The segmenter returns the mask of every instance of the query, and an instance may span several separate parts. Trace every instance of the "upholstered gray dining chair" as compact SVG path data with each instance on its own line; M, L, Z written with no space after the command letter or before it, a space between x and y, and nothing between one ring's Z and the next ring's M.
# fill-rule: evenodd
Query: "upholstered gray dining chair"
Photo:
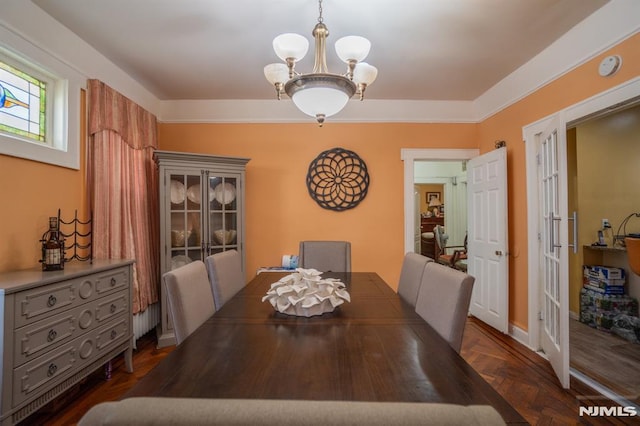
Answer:
M205 262L216 308L218 310L239 291L246 285L245 277L242 268L242 261L240 253L235 250L229 250L211 255L205 258Z
M173 323L176 341L178 345L182 342L205 321L215 313L215 307L212 293L205 265L202 261L197 260L163 274L163 282L166 287L169 308Z
M413 252L405 253L398 285L398 293L401 298L410 304L415 307L417 298L426 264L434 260L427 257Z
M344 241L301 241L299 249L299 263L301 268L312 268L324 272L351 272L351 246L350 242Z
M460 352L464 330L466 323L475 278L461 271L443 265L436 262L428 262L425 268L416 303L416 312L444 338L456 352Z

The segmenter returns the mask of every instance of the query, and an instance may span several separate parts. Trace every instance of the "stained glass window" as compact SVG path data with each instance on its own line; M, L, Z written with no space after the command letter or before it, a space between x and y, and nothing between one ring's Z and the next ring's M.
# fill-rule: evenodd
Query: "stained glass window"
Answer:
M0 60L0 131L28 138L31 140L46 143L46 83Z

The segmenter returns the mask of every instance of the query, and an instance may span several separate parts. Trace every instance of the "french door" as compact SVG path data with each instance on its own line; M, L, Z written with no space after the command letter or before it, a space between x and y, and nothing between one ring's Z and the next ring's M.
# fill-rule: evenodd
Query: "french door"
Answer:
M559 119L555 118L538 138L538 167L540 215L539 233L540 285L540 346L547 356L563 387L569 388L569 333L568 296L568 248L567 223L568 217L566 180L561 177L566 175L566 149L565 132L560 130Z

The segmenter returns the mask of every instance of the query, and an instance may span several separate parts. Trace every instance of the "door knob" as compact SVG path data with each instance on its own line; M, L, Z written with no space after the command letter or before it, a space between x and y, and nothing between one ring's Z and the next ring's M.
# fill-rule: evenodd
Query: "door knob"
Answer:
M500 250L496 250L495 253L495 255L500 256L504 255L502 254L504 253Z

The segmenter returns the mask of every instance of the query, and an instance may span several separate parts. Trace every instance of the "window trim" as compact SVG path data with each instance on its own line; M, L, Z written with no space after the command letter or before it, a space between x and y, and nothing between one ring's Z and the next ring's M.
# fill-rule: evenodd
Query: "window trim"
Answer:
M19 136L4 133L0 134L0 154L21 158L78 170L80 166L80 103L81 91L86 85L86 79L80 73L50 54L0 25L0 56L10 64L24 70L28 73L35 69L35 77L44 76L54 84L48 91L51 113L48 117L51 121L51 126L48 130L50 139L45 145Z

